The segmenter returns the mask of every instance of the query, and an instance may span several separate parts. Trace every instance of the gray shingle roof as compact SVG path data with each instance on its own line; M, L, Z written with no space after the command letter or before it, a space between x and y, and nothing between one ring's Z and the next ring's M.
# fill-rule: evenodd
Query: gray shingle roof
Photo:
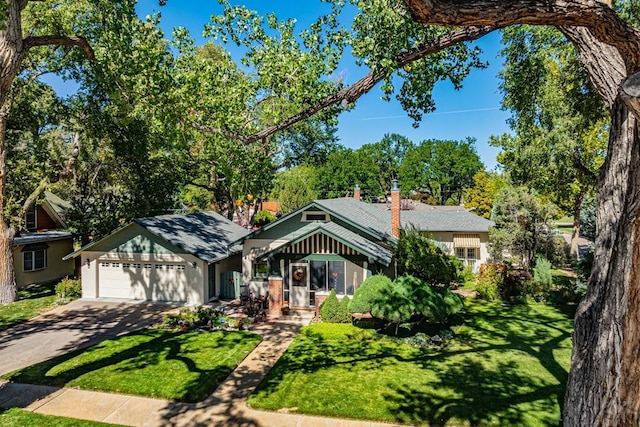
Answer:
M449 210L413 211L401 211L401 221L403 228L411 224L423 231L429 231L436 232L440 231L457 232L488 232L489 228L495 224L491 221L471 213L463 209L457 211Z
M362 202L352 198L339 198L337 199L332 199L316 200L315 203L324 209L337 214L350 222L356 224L377 236L379 239L388 239L390 234L390 212L380 210L368 203Z
M402 227L412 224L423 231L476 232L487 232L490 226L495 225L492 221L482 218L463 209L456 210L452 209L416 210L403 210L400 215ZM317 200L318 205L339 215L350 221L371 230L380 235L391 233L391 210L382 210L368 203L358 201L352 198L341 198L337 199Z
M45 232L23 232L18 236L14 238L14 245L22 245L52 241L68 239L72 238L73 236L72 232L52 231Z
M250 232L215 212L201 212L192 214L174 215L167 215L134 219L135 222L145 228L150 232L193 255L209 263L213 263L239 250L239 247L228 248L230 243L236 241Z

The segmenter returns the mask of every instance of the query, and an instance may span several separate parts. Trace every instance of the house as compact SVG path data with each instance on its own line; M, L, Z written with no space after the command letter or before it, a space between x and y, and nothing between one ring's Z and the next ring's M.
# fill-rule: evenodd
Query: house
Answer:
M82 298L98 298L132 300L167 301L195 305L203 304L219 295L229 282L234 280L233 272L237 271L236 280L240 282L241 258L241 247L229 245L246 235L248 231L214 212L203 212L194 214L168 215L135 219L102 239L89 244L65 257L64 259L81 258ZM240 283L233 287L239 289ZM238 291L230 297L235 297Z
M242 259L243 283L256 295L269 293L270 311L276 315L284 300L294 307L317 307L328 295L332 289L339 295L352 295L360 284L369 276L378 273L383 273L393 277L395 273L392 261L392 253L401 228L412 225L443 244L475 270L488 259L487 245L489 227L494 223L462 209L400 211L400 192L396 185L391 195L391 210L382 210L371 204L360 201L359 188L354 193L354 197L313 201L300 209L275 221L235 242L243 244Z
M46 190L43 202L36 205L26 213L24 230L20 230L14 239L13 255L17 288L22 288L30 284L50 282L74 274L75 266L73 260L63 260L63 256L73 250L73 234L62 230L67 228L66 215L70 207L69 203L50 192Z

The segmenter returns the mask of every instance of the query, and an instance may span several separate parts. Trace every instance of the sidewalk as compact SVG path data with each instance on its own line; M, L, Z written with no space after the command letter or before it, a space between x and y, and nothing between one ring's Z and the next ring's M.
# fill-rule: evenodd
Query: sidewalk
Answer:
M246 406L247 398L287 348L302 326L308 324L311 318L311 313L300 316L292 316L287 319L257 326L254 331L263 335L263 340L212 394L202 402L191 404L163 400L73 389L62 389L51 387L9 383L0 383L0 407L21 407L37 413L70 417L133 426L238 426L327 427L331 426L348 427L389 427L387 424L257 411Z

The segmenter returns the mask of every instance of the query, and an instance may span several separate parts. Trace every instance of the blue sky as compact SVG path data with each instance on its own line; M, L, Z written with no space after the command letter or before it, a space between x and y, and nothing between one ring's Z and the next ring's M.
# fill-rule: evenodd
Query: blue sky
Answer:
M395 99L388 102L381 100L381 91L377 87L359 100L355 109L341 114L339 118L338 137L343 145L356 149L364 144L379 141L387 133L396 133L407 137L417 143L426 139L447 139L460 140L471 136L477 139L476 148L487 169L495 169L497 149L488 145L489 135L499 135L509 130L506 124L508 113L500 110L497 74L503 63L497 56L500 45L500 36L496 33L482 38L478 44L483 50L483 59L489 61L489 67L482 70L473 70L463 84L463 89L457 92L449 82L439 82L433 90L437 111L424 117L418 129L413 128L411 121ZM141 17L158 10L162 15L162 26L168 37L173 27L180 26L187 28L199 43L203 43L202 30L212 14L221 10L216 0L169 0L166 6L158 7L158 0L139 0L138 11ZM273 12L280 18L296 18L301 30L328 7L317 0L281 0L275 1L247 0L234 2L263 13ZM367 69L359 68L349 58L345 58L338 72L346 78L346 83L350 85L366 74ZM230 47L233 56L235 50Z

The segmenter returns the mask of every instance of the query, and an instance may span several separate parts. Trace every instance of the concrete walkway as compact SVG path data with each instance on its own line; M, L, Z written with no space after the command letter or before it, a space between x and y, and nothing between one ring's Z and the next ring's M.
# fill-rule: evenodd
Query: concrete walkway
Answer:
M9 383L0 384L0 407L21 407L37 413L63 416L133 426L237 426L327 427L331 426L348 427L388 427L389 424L367 422L258 411L247 407L246 400L267 373L284 352L303 325L308 324L312 314L305 314L257 326L254 331L263 335L263 340L212 394L202 402L191 404L107 393Z

